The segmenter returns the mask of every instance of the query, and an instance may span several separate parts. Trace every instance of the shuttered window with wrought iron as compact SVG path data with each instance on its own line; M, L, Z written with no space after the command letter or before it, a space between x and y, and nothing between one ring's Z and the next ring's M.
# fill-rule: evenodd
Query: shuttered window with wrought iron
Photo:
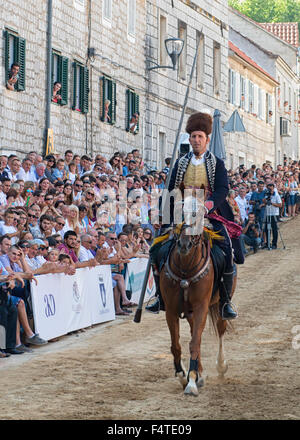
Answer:
M116 82L105 76L100 77L100 117L101 121L111 124L115 124L116 120Z
M11 32L7 30L4 31L5 47L5 82L7 82L9 78L11 67L13 63L19 63L20 67L18 74L18 79L14 87L16 91L25 91L25 75L26 65L25 61L26 57L26 40L18 35Z
M69 61L67 57L64 57L52 50L52 86L57 82L61 83L61 88L59 92L61 99L57 100L57 104L62 105L66 105L68 102L68 69Z
M137 134L139 130L139 119L138 121L135 125L134 127L132 124L132 119L134 115L135 114L139 114L139 95L134 92L133 90L127 88L126 93L126 131L131 132L134 134Z
M73 62L73 102L72 109L78 111L82 113L87 113L89 105L89 71L87 67L77 62Z

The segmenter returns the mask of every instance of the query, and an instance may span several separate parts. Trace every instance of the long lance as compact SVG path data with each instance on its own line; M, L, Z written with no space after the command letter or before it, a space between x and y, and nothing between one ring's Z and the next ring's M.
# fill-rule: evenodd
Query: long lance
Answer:
M184 117L189 95L192 80L196 64L199 46L200 42L200 37L197 43L196 50L190 75L189 80L186 91L184 103L182 109L181 116L176 136L172 157L166 182L165 187L165 191L163 191L162 204L162 209L161 211L163 214L165 205L167 198L166 190L168 190L172 172L178 151L180 135L182 127ZM150 258L149 258L145 273L141 292L137 309L136 310L133 321L136 323L140 323L142 312L144 299L149 277L151 266Z

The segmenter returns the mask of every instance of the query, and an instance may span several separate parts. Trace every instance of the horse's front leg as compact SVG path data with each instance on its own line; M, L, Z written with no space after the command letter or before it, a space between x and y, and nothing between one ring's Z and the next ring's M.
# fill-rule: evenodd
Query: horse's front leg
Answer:
M196 396L198 395L198 388L203 386L204 382L201 376L203 368L201 362L200 351L201 337L205 326L208 310L208 304L206 304L193 310L193 329L192 338L190 344L190 363L188 377L188 383L185 389L184 393Z
M184 367L181 360L181 347L179 341L180 337L179 330L179 319L177 315L170 311L166 309L166 318L170 333L171 339L171 352L173 356L174 360L175 375L179 380L184 389L185 385L186 387L187 381L187 375Z

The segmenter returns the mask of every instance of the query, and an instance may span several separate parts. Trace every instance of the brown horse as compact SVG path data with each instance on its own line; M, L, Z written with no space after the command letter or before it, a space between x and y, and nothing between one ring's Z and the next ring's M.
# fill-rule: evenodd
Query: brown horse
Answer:
M200 353L201 338L206 322L207 316L209 311L215 329L219 337L219 351L216 364L219 375L223 376L227 370L227 365L224 357L223 338L227 325L227 321L221 319L219 312L219 290L212 296L214 277L214 270L210 252L209 242L205 242L203 233L193 236L191 226L184 224L176 238L176 243L169 257L160 274L160 288L165 305L167 323L169 328L171 339L171 350L174 360L175 374L179 379L184 389L184 394L198 395L198 388L203 386L202 369ZM191 331L190 352L190 363L188 376L181 361L181 347L179 341L180 336L179 321L182 310L189 323ZM236 276L235 278L233 292L236 285Z

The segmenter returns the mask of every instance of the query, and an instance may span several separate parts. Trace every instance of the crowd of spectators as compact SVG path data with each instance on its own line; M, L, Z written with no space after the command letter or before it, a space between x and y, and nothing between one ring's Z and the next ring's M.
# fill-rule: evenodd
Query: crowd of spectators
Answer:
M166 157L164 167L161 171L153 170L144 162L137 148L128 153L117 152L109 159L98 153L93 159L87 155L80 156L67 149L64 154L49 154L44 158L35 152L30 152L22 160L16 155L0 155L0 280L1 284L0 307L0 324L6 328L6 348L0 351L0 357L32 351L31 345L42 345L48 343L35 334L30 297L30 281L37 282L39 274L62 273L73 275L78 268L107 264L111 266L116 315L129 315L133 304L127 296L125 282L126 265L133 257L148 258L154 234L151 218L151 197L157 189L164 189L171 159ZM267 162L260 169L253 165L248 171L244 166L228 171L230 187L228 199L233 211L235 221L243 227L242 243L252 246L255 252L266 244L266 211L271 199L272 215L281 220L285 217L295 217L299 211L299 198L297 194L299 183L299 162L293 162L273 169ZM273 248L278 244L274 240L275 228L272 220Z
M278 223L293 218L299 214L300 210L300 188L299 173L300 161L290 161L290 164L285 160L283 165L279 165L274 169L270 163L264 163L260 169L253 164L248 170L243 164L234 170L229 170L228 175L230 187L229 193L227 199L232 208L234 215L234 221L243 227L243 232L241 237L242 245L245 255L249 252L244 245L248 245L255 253L260 249L276 249L278 240Z

